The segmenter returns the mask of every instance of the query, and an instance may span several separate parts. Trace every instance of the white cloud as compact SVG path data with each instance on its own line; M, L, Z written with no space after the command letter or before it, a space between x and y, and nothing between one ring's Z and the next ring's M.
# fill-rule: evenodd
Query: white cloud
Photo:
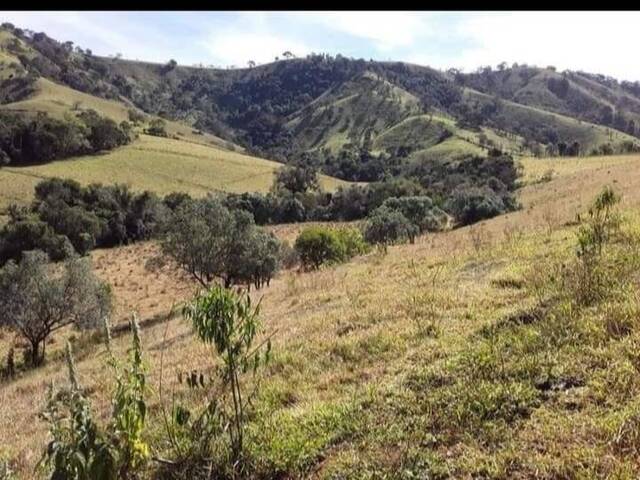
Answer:
M281 57L283 52L289 51L298 56L305 55L311 51L304 43L272 33L255 33L244 31L229 30L209 35L201 44L215 57L218 62L229 65L245 66L248 61L252 60L258 63L265 63L273 61L276 56Z
M462 39L466 37L473 46L449 59L449 66L461 66L468 70L483 65L495 65L502 61L535 64L539 66L553 65L560 69L580 69L591 72L608 74L623 79L640 79L640 64L634 60L632 49L637 45L638 37L637 32L640 16L639 12L519 12L515 13L497 13L467 14L457 27L455 35Z
M352 36L372 41L378 50L387 52L397 48L411 46L421 35L429 35L432 28L429 23L429 15L418 12L396 12L390 11L346 12L309 12L294 14L302 17L308 21L317 23L326 28L339 31Z

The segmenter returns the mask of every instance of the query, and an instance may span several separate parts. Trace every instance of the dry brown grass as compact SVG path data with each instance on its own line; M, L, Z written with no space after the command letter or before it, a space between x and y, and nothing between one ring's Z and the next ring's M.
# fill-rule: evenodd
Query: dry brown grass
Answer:
M625 208L640 205L640 171L634 163L625 162L608 167L562 174L550 182L527 186L519 193L524 209L473 226L421 237L415 244L392 247L387 255L374 253L340 266L309 273L281 272L268 288L251 294L263 298L262 311L267 332L278 331L274 341L275 363L270 370L268 387L287 394L298 413L321 403L346 399L370 385L394 385L409 367L426 359L444 358L458 351L473 331L500 318L522 299L521 290L497 287L496 279L511 278L511 262L530 254L540 238L533 232L549 230L549 211L554 212L553 229L573 218L604 184L610 183L623 195ZM170 390L176 386L175 371L200 366L208 354L192 337L189 326L178 317L165 323L151 321L164 315L173 304L188 297L196 285L170 265L155 273L145 269L145 263L158 249L152 242L96 252L92 255L98 274L112 283L118 304L117 317L121 321L134 309L142 319L145 356L151 370L150 383L157 391L160 355L165 348L165 379ZM64 382L62 363L54 354L44 366L0 387L0 401L3 407L0 417L0 453L13 457L21 478L29 478L47 437L45 426L35 418L43 403L45 387L49 381ZM104 366L104 347L98 344L77 354L80 379L90 389L92 402L106 418L111 379ZM438 327L438 337L423 339L419 345L414 315L407 305L412 294L417 298L416 308L431 308L420 299L436 304L438 309L429 311ZM542 425L532 424L522 435L519 446L525 450L535 443L537 428L550 428L554 418L547 418ZM271 227L282 238L292 241L302 225ZM122 355L128 344L126 337L115 338L116 351ZM156 392L151 397L151 417L158 415L159 400ZM321 468L329 470L341 457L329 455ZM10 335L0 339L0 355L5 356ZM50 352L60 347L66 332L56 338ZM460 445L460 453L474 456L476 452ZM473 248L476 242L482 242L483 249ZM519 249L526 240L528 247Z

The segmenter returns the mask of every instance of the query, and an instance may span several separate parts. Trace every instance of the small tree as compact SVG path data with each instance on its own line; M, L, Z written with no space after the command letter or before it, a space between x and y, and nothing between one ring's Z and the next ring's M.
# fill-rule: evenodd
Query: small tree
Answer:
M322 227L309 227L302 231L297 238L294 245L295 250L297 251L303 266L307 269L318 269L323 263L338 262L342 262L346 255L345 246L340 240L335 231Z
M273 189L277 192L281 189L285 189L292 193L303 193L309 191L315 191L320 189L317 169L306 166L284 166L277 171Z
M91 328L99 325L103 318L108 317L112 308L112 298L109 286L94 275L87 259L74 258L65 262L58 268L48 265L49 258L43 251L32 251L23 253L23 259L19 264L11 261L0 270L0 309L3 313L0 323L14 329L31 344L30 358L32 365L39 365L44 358L46 342L50 334L68 325L72 324L79 328Z
M160 137L167 137L168 135L166 131L166 123L163 119L159 118L154 118L149 123L149 127L145 131L147 134Z
M379 207L368 216L364 229L364 238L368 243L381 245L385 251L388 245L402 241L408 240L413 243L416 235L419 233L418 227L409 221L400 211L391 209L387 207Z
M190 320L198 336L204 343L212 345L222 361L222 368L219 374L221 399L216 398L208 404L205 410L209 412L216 412L228 426L227 430L234 474L240 468L244 449L244 431L247 418L247 409L252 395L246 395L245 383L240 380L244 373L251 371L255 374L258 368L269 360L271 348L270 337L257 346L253 345L260 328L259 315L259 305L254 307L249 296L245 294L240 294L216 285L211 290L196 296L194 300L184 308L183 312L186 318ZM217 406L211 406L213 401Z

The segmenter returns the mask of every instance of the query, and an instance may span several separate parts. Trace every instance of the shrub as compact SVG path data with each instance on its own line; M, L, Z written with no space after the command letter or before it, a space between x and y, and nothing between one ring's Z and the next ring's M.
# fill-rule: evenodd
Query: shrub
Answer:
M337 228L335 232L338 239L344 246L345 257L349 258L367 253L371 246L365 241L362 232L355 228Z
M582 304L589 304L600 299L613 284L616 276L609 278L606 266L602 257L603 247L610 239L612 232L619 227L620 219L613 209L620 200L619 196L614 192L612 188L607 186L602 191L596 198L588 212L587 217L579 228L577 235L576 264L566 271L565 275L577 301Z
M378 244L385 248L390 244L409 240L412 244L419 231L417 226L412 223L399 211L382 206L377 209L369 215L364 227L364 239L368 242L374 244Z
M66 236L56 234L52 228L45 222L35 219L31 216L25 219L10 222L0 230L0 265L4 265L9 260L19 261L23 257L23 252L37 249L46 252L51 260L58 261L68 258L74 254L74 249Z
M335 231L322 227L308 227L300 233L295 242L294 247L298 254L303 267L310 269L318 269L323 263L340 262L345 259L347 254L345 245Z
M460 188L455 191L447 202L447 208L461 225L466 225L496 216L507 210L507 206L504 202L502 197L489 188L480 188L473 187L469 188Z
M139 478L139 474L149 456L149 446L140 438L145 424L147 406L144 398L146 391L146 372L142 359L142 350L137 321L134 316L130 325L133 333L132 347L129 353L129 366L122 367L111 353L109 341L110 337L107 324L107 345L110 357L109 362L116 376L116 387L112 397L112 418L106 428L101 428L97 422L85 393L79 382L70 346L67 341L66 354L70 386L56 392L49 388L47 403L40 417L48 423L52 439L44 452L40 465L51 469L51 479L86 480L100 479L110 480Z
M148 135L162 137L167 137L168 135L166 131L166 123L163 119L155 118L150 121L149 126L145 131Z
M50 334L67 325L72 324L79 328L93 328L111 313L112 305L112 297L108 285L98 280L91 270L88 260L76 258L66 261L58 272L53 271L47 264L49 257L42 251L31 251L24 254L21 263L16 263L12 260L0 270L0 308L4 313L0 321L0 325L5 325L15 330L28 341L31 347L30 358L32 365L39 365L44 360L46 341Z
M440 209L434 205L430 197L426 196L409 196L407 197L392 197L385 200L382 205L392 210L396 210L400 212L412 223L417 226L420 232L431 231L435 231L441 229L446 219L446 214Z

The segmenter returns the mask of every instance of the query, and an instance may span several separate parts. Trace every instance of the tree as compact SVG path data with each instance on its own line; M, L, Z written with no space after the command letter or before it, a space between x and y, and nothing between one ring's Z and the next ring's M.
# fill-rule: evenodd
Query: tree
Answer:
M149 126L145 131L147 134L155 136L163 137L167 137L166 127L166 123L163 119L155 118L150 121Z
M285 189L292 193L303 193L309 191L316 191L320 188L317 170L310 166L284 166L277 171L273 189L277 192L279 189Z
M401 241L409 240L412 244L418 232L418 227L410 222L400 211L381 206L371 213L367 219L364 229L364 237L367 242L382 245L385 250L388 245Z
M256 62L252 60L250 60L246 63L248 63L249 68L254 68L256 66Z
M430 197L424 196L411 196L402 198L392 197L385 200L381 206L401 212L408 220L418 228L420 232L440 230L447 215L442 210L434 206Z
M260 253L254 253L265 246L260 243L266 240L256 233L257 228L250 213L243 210L228 210L219 199L207 198L181 203L173 213L169 215L166 225L166 233L162 243L162 252L173 259L198 282L206 288L216 277L227 287L238 281L246 283L248 278L252 278L260 268L260 260L267 261ZM271 247L265 249L271 252Z
M201 386L218 385L204 411L211 413L207 417L213 422L219 422L220 431L227 432L231 452L232 478L243 478L244 436L251 400L257 392L257 386L252 392L247 390L247 381L241 377L251 372L255 374L258 369L270 360L271 344L271 336L254 346L257 335L261 332L262 327L259 317L260 305L253 306L250 297L216 285L208 291L198 295L183 310L184 317L191 321L196 333L202 342L213 347L220 360L219 368L215 369L218 378L207 381L202 380ZM180 407L185 414L185 424L191 416L190 411ZM205 373L200 373L200 378L204 378ZM200 430L211 430L211 427Z
M462 225L469 224L498 215L507 209L503 199L490 188L466 187L460 187L454 191L451 197L447 202L447 208Z
M30 358L32 365L38 365L44 360L46 341L50 334L72 323L78 328L92 328L100 324L104 318L110 315L112 308L112 298L109 286L94 275L87 259L74 258L67 261L57 270L48 265L49 258L43 251L24 252L21 263L11 261L0 270L0 309L3 313L0 323L15 330L29 342L31 347Z

